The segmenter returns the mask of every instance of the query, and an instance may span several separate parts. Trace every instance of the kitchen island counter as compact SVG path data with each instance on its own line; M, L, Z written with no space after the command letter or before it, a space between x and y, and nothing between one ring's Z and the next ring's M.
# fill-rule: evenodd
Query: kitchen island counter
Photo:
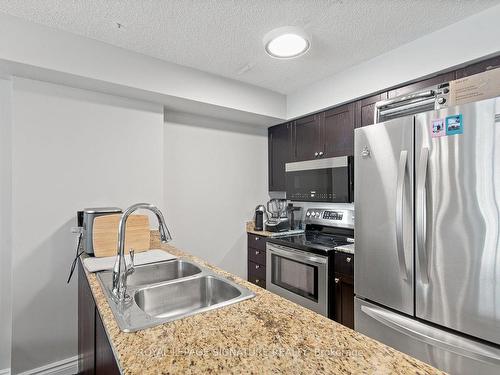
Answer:
M440 372L432 367L386 346L313 312L215 267L170 245L160 246L168 252L203 265L253 291L256 296L246 301L133 333L125 333L120 331L95 274L85 273L119 368L122 373L126 374L245 373L263 374L268 373L379 373L432 374ZM157 238L152 242L152 247L159 247Z

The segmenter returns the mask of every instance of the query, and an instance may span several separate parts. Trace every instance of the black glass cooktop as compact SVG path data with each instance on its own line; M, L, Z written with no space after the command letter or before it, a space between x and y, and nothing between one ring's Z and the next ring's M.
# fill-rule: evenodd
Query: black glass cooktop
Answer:
M269 238L268 242L274 243L299 249L306 251L325 253L332 251L336 247L352 243L352 241L348 241L348 237L346 236L331 234L327 234L315 231L307 231L302 234L273 238Z

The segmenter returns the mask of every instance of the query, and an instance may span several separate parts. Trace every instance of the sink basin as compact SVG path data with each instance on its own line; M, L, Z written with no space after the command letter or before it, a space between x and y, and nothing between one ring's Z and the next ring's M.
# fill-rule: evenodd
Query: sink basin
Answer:
M241 292L235 287L224 280L213 276L203 276L173 283L170 283L140 290L135 293L135 301L139 308L149 315L158 318L173 318L177 316L185 316L201 310L205 310L216 305L226 303L240 296Z
M219 275L207 268L182 259L177 259L169 261L137 266L134 273L129 276L127 282L127 292L132 298L125 302L117 303L112 296L112 271L98 271L97 276L118 325L123 332L132 332L218 308L224 307L254 297L254 293L238 284Z
M143 285L154 284L165 281L173 280L190 276L201 273L201 269L197 266L184 260L176 259L176 260L146 265L136 266L134 272L128 278L127 282L128 286L139 286Z

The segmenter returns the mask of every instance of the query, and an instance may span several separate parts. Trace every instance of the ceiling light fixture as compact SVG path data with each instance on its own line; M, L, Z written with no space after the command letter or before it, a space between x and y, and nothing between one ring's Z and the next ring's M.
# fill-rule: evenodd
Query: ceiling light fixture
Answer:
M301 28L290 26L285 26L270 31L264 36L263 41L266 52L271 56L275 58L286 59L298 57L306 53L310 47L310 40L306 33Z

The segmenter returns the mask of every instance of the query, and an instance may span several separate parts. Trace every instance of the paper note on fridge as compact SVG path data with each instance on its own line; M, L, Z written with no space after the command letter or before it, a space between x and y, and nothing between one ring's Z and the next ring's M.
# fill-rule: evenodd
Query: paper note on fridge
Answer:
M500 68L496 68L488 71L452 81L450 83L450 91L449 106L458 105L496 97L500 95Z

